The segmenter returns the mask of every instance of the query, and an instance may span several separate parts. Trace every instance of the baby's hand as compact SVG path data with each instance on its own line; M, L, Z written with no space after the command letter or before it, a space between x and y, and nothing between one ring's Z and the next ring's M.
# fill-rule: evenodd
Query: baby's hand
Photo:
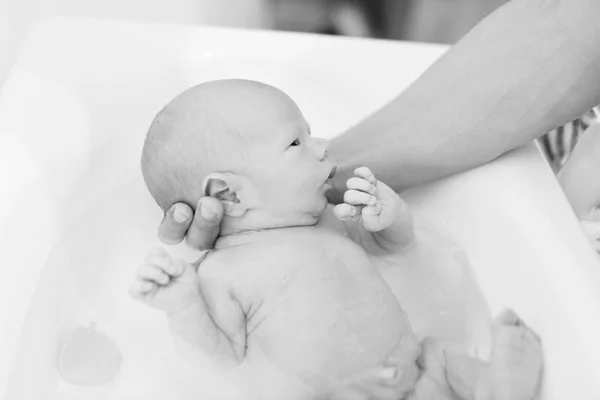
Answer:
M390 226L395 220L403 208L404 204L396 192L386 185L376 179L371 171L365 167L361 167L354 171L355 177L351 178L347 181L347 190L344 194L344 203L338 205L334 207L334 213L340 220L350 220L361 224L367 231L374 232L380 231Z
M154 308L170 313L175 313L185 308L201 298L199 279L193 264L187 264L173 260L168 253L159 249L149 253L144 264L138 268L135 279L130 287L129 291L132 296L142 302Z

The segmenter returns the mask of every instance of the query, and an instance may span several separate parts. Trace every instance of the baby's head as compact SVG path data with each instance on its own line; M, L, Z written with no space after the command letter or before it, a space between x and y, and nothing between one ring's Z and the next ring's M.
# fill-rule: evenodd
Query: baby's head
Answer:
M142 171L148 189L161 208L166 212L175 202L184 202L195 207L200 197L208 195L220 199L234 229L267 228L297 225L308 225L316 223L327 204L324 194L335 168L326 156L326 141L312 137L307 123L295 103L284 92L265 84L244 80L219 80L205 83L191 88L179 95L163 108L153 120L145 141L142 157Z

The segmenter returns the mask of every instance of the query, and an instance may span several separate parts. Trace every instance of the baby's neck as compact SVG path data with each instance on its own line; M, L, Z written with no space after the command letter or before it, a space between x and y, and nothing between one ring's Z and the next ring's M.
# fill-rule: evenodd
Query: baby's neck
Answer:
M257 212L253 212L241 217L236 218L227 216L224 217L221 225L220 234L215 245L215 249L233 246L249 242L266 234L271 234L278 230L303 227L308 227L316 225L319 221L322 214L317 216L313 215L304 214L279 216L267 215Z

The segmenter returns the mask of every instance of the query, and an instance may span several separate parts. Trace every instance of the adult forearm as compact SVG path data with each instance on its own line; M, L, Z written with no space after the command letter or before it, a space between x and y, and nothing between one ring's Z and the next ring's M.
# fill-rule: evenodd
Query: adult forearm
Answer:
M379 111L331 142L331 156L341 164L335 185L340 188L356 167L365 165L394 189L399 190L473 167L489 161L507 151L529 142L549 130L584 113L600 102L600 43L600 0L512 0L485 19L442 57L408 89Z

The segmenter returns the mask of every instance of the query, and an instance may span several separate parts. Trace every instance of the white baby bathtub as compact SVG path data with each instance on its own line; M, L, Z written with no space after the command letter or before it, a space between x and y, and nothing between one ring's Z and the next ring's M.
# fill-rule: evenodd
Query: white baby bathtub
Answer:
M51 19L34 28L0 95L0 153L2 192L0 199L0 238L3 270L0 288L0 390L6 400L179 398L160 380L171 367L170 339L162 316L132 301L125 292L133 270L150 247L159 244L154 235L161 215L143 186L138 162L142 141L151 118L167 100L188 87L206 80L229 77L256 79L280 87L298 102L316 135L326 137L340 132L395 96L446 50L441 46L266 32L84 20ZM587 240L552 174L535 147L531 144L484 167L405 194L419 217L424 215L442 225L464 246L489 307L494 314L506 306L514 307L543 338L546 360L544 399L600 399L600 269ZM124 357L118 379L101 388L73 387L62 380L56 370L56 352L70 328L91 322L115 340ZM198 388L206 396L208 386ZM206 398L220 398L214 392Z

